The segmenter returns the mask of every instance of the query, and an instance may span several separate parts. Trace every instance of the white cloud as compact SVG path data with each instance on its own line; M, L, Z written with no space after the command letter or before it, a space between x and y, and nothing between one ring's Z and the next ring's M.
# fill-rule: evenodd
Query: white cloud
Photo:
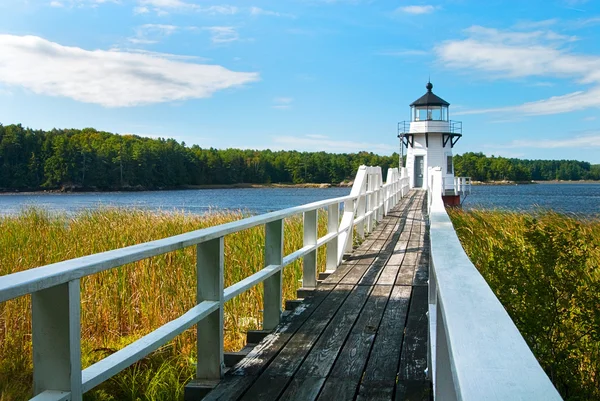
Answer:
M290 97L278 97L274 99L273 98L273 103L272 108L283 110L292 108L292 104L294 100L294 99Z
M368 151L381 154L390 154L396 150L395 146L388 144L379 144L371 142L342 141L330 139L317 135L306 135L302 137L294 136L275 136L272 139L276 146L285 149L312 151L343 152L347 153L351 152Z
M257 81L260 76L256 73L235 72L218 65L208 65L175 60L150 54L143 54L125 51L87 50L81 48L63 46L39 37L26 36L0 35L0 52L3 56L0 60L0 82L9 86L25 88L37 94L66 97L82 102L98 104L107 107L122 107L208 97L217 91L238 86Z
M121 4L121 0L65 0L57 1L59 0L54 0L49 3L50 7L63 8L70 8L79 7L77 8L86 7L90 7L94 8L99 6L97 5L108 3Z
M138 6L134 8L134 13L138 14L147 13L151 9L159 15L165 15L171 12L185 12L194 11L210 15L234 15L240 12L240 8L236 6L226 5L201 6L197 4L180 0L138 0Z
M506 145L492 145L501 148L536 148L540 149L571 148L595 148L600 147L600 133L587 134L589 135L572 137L565 139L554 139L542 140L538 139L532 140L515 140Z
M209 32L211 36L211 41L216 44L221 44L233 42L239 40L239 34L234 27L226 26L214 26L212 27L204 27L203 29Z
M462 40L454 40L448 41L437 47L435 51L439 59L445 66L469 71L478 70L484 72L485 76L494 79L504 78L547 77L571 79L578 83L600 85L600 57L572 53L565 45L574 41L577 37L561 35L551 31L543 30L521 32L517 31L505 31L477 26L473 26L464 31L468 37ZM589 90L557 95L547 99L526 103L516 106L462 111L458 114L504 113L509 112L530 115L543 115L569 112L594 107L600 107L600 86L596 86Z
M217 5L219 6L198 7L198 11L211 15L234 15L239 12L239 8L235 6L223 5Z
M145 24L135 28L135 35L127 39L130 42L136 44L151 44L156 43L180 30L194 30L194 27L181 27L173 25L163 24Z
M255 16L267 16L280 17L295 18L295 16L291 14L285 13L276 12L276 11L267 10L257 7L250 7L249 11L250 15Z
M433 13L436 9L436 7L432 5L408 5L410 6L405 6L397 8L394 13L404 13L417 15Z

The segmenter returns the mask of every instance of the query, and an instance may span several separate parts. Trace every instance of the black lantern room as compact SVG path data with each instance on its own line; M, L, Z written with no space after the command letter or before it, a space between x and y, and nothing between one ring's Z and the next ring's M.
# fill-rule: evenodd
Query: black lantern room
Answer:
M410 105L411 109L411 122L428 121L449 121L449 117L448 108L450 104L432 92L433 86L432 82L428 82L426 86L427 89L427 93L415 101Z

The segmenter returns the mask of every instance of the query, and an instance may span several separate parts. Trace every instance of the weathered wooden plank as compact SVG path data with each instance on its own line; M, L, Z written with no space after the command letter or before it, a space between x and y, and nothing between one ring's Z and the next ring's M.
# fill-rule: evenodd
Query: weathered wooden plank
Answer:
M263 374L258 379L243 396L241 400L251 401L260 400L276 400L286 387L290 379L288 376L274 376Z
M428 291L427 287L420 286L412 287L412 295L407 320L400 364L399 375L399 380L426 380L426 375L425 370L427 367L427 335L428 323L426 314L428 306Z
M283 400L290 401L295 400L304 401L315 400L319 394L326 379L325 377L294 377L281 398Z
M203 398L203 401L224 401L237 400L250 386L257 378L254 376L247 376L225 375L225 376L214 389Z
M411 293L411 286L395 286L392 290L365 370L359 393L358 399L362 400L379 399L391 399L394 389L402 348L403 336Z
M402 264L399 271L396 281L395 285L412 285L414 278L414 274L416 267L416 262L417 256L415 252L411 252L406 254Z
M395 283L398 272L400 266L386 264L379 277L377 281L377 285L392 285Z
M353 285L357 284L367 270L369 269L370 265L364 264L357 264L341 281L340 279L340 284Z
M325 330L296 373L296 377L326 377L329 372L345 341L350 331L358 317L371 291L372 287L364 286L357 286L349 296L344 303Z
M254 383L242 399L251 400L259 399L263 401L277 399L315 343L320 339L323 332L335 314L334 320L339 314L346 315L348 307L355 307L353 300L361 296L356 291L352 292L353 286L338 285L330 295L288 342ZM345 303L346 297L350 298Z
M335 302L341 295L338 290L333 294L334 285L320 285L312 296L306 299L303 304L287 317L285 321L271 334L262 341L251 351L249 355L234 367L230 374L237 375L258 375L286 344L290 339L317 310L321 310L319 307L322 302ZM311 318L318 319L321 315Z
M352 270L356 263L354 260L350 262L345 262L342 264L321 283L323 284L337 284Z
M375 252L368 251L368 253L362 255L358 255L354 256L348 260L352 260L356 262L356 265L369 265L373 263L378 254L379 253Z
M343 377L355 379L357 383L361 376L377 332L392 289L390 286L374 286L372 291L362 311L342 349L336 361L330 374L330 377Z
M432 401L431 382L427 380L399 380L397 386L395 401Z
M354 400L356 393L356 388L352 382L348 379L344 378L331 378L327 380L327 381L317 399L320 400L325 400L329 401L333 400L340 401L349 401Z
M365 365L378 327L390 293L391 287L387 286L375 286L371 292L347 339L343 342L335 339L320 349L316 348L302 366L296 375L291 387L283 394L282 399L289 400L315 400L306 396L319 394L319 390L324 383L316 378L324 378L329 375L325 384L333 379L344 379L347 394L352 398L358 386ZM336 393L337 384L330 384L324 386L319 398L345 399ZM344 324L341 324L341 333L335 330L333 332L340 340L344 333ZM335 357L338 347L338 343L341 348L339 355ZM302 398L295 398L294 394L302 394ZM300 393L296 389L300 387L305 389Z
M352 300L358 297L353 290L353 286L339 285L332 291L330 295L297 332L295 336L291 339L267 368L264 373L273 376L292 376L301 363L304 357L309 352L320 337L324 330L326 332L331 320L340 314L347 313L348 304L353 305Z

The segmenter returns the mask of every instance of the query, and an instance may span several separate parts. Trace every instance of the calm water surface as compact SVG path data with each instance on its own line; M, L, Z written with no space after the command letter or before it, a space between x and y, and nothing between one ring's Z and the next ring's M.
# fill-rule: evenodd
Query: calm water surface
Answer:
M189 213L202 214L212 209L245 210L254 213L263 213L349 194L350 188L246 188L242 189L219 189L131 192L87 193L65 194L20 194L0 195L0 215L16 214L26 207L34 206L57 212L75 213L83 209L103 207L119 207L169 211L183 211ZM600 215L600 184L536 184L512 186L473 186L471 195L464 202L464 208L497 208L524 211L545 208L563 212L587 215Z
M0 195L0 215L16 214L24 208L33 206L57 212L75 213L83 209L106 207L134 208L150 210L175 211L183 211L187 213L202 214L214 209L243 210L253 213L262 213L291 207L326 199L344 196L350 194L350 188L237 188L229 189L178 190L168 191L122 192L88 193L61 194L57 193L16 194Z
M560 212L587 215L600 215L600 183L588 184L543 184L496 186L473 186L471 195L466 198L463 207L468 208L503 209L522 211L527 211L539 209L550 209Z

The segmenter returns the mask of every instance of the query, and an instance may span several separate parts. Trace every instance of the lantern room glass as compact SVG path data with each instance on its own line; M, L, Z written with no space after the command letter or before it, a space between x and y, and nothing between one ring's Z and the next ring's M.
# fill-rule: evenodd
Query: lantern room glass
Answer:
M447 106L412 106L411 117L413 122L424 121L448 121L448 117L449 115Z

